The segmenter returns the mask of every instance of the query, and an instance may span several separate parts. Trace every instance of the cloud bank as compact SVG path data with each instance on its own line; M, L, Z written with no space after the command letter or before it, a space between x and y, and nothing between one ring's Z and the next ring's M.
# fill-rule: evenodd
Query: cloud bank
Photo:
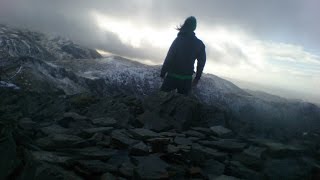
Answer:
M193 15L197 17L198 21L197 35L206 45L208 60L205 71L228 77L260 83L303 92L307 94L315 94L320 96L317 92L320 87L320 35L320 25L317 21L320 17L317 8L320 4L317 0L294 1L290 0L277 1L271 0L266 2L246 0L241 1L233 0L228 1L214 0L204 0L200 1L188 0L112 0L102 1L70 0L66 1L58 0L54 1L48 0L0 0L0 22L64 36L89 47L106 51L131 58L147 61L153 64L161 64L171 43L176 36L175 27L183 22L186 17Z

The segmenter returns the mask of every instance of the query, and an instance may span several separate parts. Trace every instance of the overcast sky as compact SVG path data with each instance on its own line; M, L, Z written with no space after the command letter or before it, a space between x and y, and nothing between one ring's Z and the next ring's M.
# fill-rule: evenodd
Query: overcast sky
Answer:
M192 15L198 19L198 27L195 34L205 43L208 57L208 62L205 68L205 72L223 76L302 92L314 97L320 97L320 25L319 21L320 17L320 1L315 0L200 0L84 0L0 0L0 23L8 24L30 28L35 30L63 36L89 47L140 60L152 64L161 64L171 43L176 36L175 27L183 22L185 18Z

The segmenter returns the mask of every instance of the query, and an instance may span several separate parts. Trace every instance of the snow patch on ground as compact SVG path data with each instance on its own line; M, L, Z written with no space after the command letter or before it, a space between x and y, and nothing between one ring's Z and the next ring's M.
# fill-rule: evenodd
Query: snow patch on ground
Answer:
M12 88L18 90L21 88L17 86L17 85L3 81L0 81L0 88Z

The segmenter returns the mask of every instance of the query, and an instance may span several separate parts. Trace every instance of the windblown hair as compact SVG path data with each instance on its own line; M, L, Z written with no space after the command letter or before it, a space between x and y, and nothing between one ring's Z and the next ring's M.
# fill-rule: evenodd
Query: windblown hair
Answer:
M187 31L192 32L196 29L197 25L197 21L195 17L193 16L188 17L185 21L184 24L180 25L176 28L179 31Z

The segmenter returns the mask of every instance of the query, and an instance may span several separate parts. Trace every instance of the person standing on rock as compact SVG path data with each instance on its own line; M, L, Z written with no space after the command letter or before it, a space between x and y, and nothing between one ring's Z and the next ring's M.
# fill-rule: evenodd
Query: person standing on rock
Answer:
M202 74L202 72L206 62L206 58L205 45L201 40L197 38L194 32L197 26L197 21L195 17L191 16L185 20L184 24L177 28L179 32L176 38L173 42L169 50L162 67L160 77L164 79L163 83L161 87L161 91L168 92L177 89L178 93L187 95L191 92L192 85L196 86ZM197 68L195 77L192 81L192 76L194 72L194 63L197 58Z

